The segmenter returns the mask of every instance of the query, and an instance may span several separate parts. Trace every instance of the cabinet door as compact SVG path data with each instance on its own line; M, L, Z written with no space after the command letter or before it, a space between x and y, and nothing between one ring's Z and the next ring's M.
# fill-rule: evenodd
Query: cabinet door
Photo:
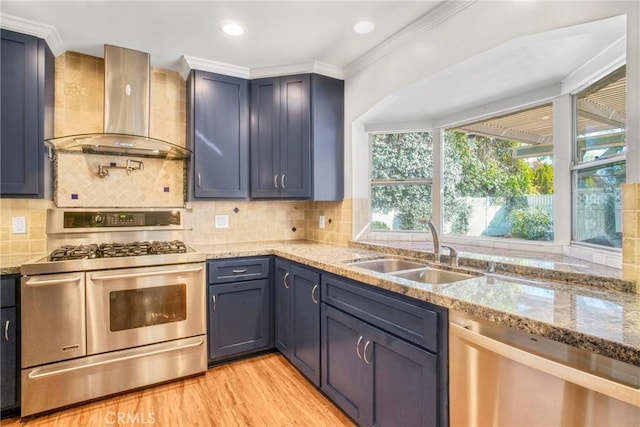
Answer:
M288 198L308 198L312 195L310 183L311 177L311 115L310 108L311 102L310 79L309 75L281 77L280 165L281 180L281 196Z
M194 71L193 94L194 98L192 115L194 114L193 130L194 146L194 198L248 198L249 128L249 113L248 80L199 71Z
M0 355L1 402L0 400L2 410L18 406L18 394L17 390L18 380L17 347L17 312L15 307L10 308L4 308L0 310L1 319Z
M363 350L363 358L372 367L373 385L370 390L372 402L373 418L370 425L381 426L437 426L438 414L437 365L436 356L380 330L370 327Z
M275 345L278 350L290 360L292 351L292 306L292 295L290 274L289 272L290 264L280 259L276 259L275 264L275 280L274 284L275 302Z
M43 143L40 139L42 127L40 126L38 74L38 40L34 37L5 30L1 31L1 59L0 63L1 97L1 162L0 169L2 195L18 195L41 196L43 191L41 182Z
M251 81L251 198L279 198L282 181L280 161L280 78L268 78Z
M310 380L318 387L320 383L320 307L319 303L320 293L320 273L292 265L290 269L292 296L292 308L293 318L292 325L293 350L290 361Z
M270 345L270 328L269 279L264 279L235 283L209 286L209 360L216 360L233 355L241 354L266 348Z
M365 342L362 332L364 324L355 318L323 303L321 308L322 330L322 377L321 390L348 415L360 425L369 425L372 417L370 396L372 385L372 377L369 367L362 358L362 352Z

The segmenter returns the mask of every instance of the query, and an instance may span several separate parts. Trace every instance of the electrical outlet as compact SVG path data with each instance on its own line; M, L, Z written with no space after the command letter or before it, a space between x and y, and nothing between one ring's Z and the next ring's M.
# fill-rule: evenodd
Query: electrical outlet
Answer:
M229 228L229 216L227 215L216 215L215 218L215 228Z
M319 218L319 227L320 229L324 229L325 227L325 218L322 214Z
M12 233L15 234L26 234L27 230L26 217L12 217Z

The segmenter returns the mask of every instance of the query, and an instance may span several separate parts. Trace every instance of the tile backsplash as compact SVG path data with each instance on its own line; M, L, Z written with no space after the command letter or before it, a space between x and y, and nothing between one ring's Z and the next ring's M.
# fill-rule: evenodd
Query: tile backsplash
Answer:
M57 153L54 170L57 177L54 193L54 199L57 207L182 207L184 203L183 161L130 157L143 162L143 170L133 170L128 173L125 169L110 168L108 176L98 177L98 166L114 164L124 166L129 156L96 155L84 155L80 153Z

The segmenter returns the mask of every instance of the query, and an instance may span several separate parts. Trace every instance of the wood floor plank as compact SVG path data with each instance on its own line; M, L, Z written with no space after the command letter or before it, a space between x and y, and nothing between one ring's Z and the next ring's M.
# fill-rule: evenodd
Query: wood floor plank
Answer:
M278 353L272 353L208 369L207 374L112 397L25 420L17 418L1 420L2 427L75 426L87 426L132 425L184 427L201 426L210 427L283 426L354 426L351 420L326 398Z

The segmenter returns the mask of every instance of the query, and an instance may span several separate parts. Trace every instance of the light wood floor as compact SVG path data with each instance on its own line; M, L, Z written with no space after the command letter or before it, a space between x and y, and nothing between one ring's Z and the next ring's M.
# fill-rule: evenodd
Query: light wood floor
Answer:
M208 369L205 375L195 377L121 395L22 421L18 418L1 420L2 426L119 426L123 425L158 426L354 426L352 422L311 384L277 352Z

